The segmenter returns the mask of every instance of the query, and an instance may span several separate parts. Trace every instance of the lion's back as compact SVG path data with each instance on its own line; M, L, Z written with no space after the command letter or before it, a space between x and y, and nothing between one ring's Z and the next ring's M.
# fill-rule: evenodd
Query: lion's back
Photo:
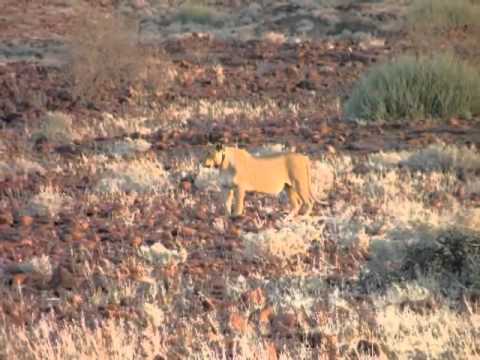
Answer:
M308 181L308 175L306 168L308 165L308 157L298 153L283 153L281 154L273 154L257 157L251 157L242 161L237 162L237 174L239 174L238 181L243 182L245 187L249 190L275 194L281 192L286 185L292 185L294 181L298 181L303 182Z

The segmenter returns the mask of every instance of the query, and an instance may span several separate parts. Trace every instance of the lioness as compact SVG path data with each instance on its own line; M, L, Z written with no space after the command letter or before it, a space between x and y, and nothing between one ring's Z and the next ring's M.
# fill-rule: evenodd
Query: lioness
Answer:
M277 195L283 190L286 189L291 207L289 218L298 214L301 208L305 206L304 215L309 215L316 200L312 194L310 174L310 162L307 156L296 153L286 153L263 156L253 156L245 150L232 147L228 147L218 144L207 151L203 166L219 168L222 186L226 188L225 195L225 210L227 215L231 215L234 197L233 216L241 216L244 211L244 197L246 192L252 191Z

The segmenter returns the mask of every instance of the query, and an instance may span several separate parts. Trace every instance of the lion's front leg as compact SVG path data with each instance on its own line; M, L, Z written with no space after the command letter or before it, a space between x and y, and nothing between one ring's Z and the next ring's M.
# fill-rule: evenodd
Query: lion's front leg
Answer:
M244 206L245 190L239 187L235 187L235 198L234 211L233 215L235 216L239 216L243 214L244 208Z
M225 214L228 216L230 216L232 211L232 206L234 194L234 190L230 188L225 190Z

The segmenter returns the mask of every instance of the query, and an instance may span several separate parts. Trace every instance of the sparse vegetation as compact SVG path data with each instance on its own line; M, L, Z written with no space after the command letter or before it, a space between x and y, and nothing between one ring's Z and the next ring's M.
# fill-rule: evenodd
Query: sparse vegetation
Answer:
M24 213L32 216L55 217L61 211L67 207L71 204L71 198L64 194L56 188L51 186L45 186L35 195L29 200L27 205L23 210Z
M408 16L410 26L414 27L414 31L424 31L428 29L435 31L449 30L464 27L474 27L478 26L478 19L480 16L480 3L476 0L458 0L454 1L444 0L417 0L412 2Z
M225 15L218 12L215 8L204 5L198 4L189 3L180 7L176 15L176 20L182 23L189 23L196 24L217 26L221 26L226 17Z
M0 359L34 360L39 359L275 359L472 359L480 357L480 197L479 82L477 72L457 59L475 64L480 28L473 20L479 1L364 0L266 1L103 0L57 1L2 2L0 42ZM216 168L203 168L200 161L208 143L221 141L261 155L295 150L311 158L312 193L322 201L314 206L311 216L286 219L287 195L246 194L244 216L233 219L225 216L221 188L225 181ZM405 49L434 54L448 48L457 56L401 57ZM425 47L420 51L402 26L409 9L409 30L416 30ZM352 94L345 109L352 122L341 112L339 99ZM370 65L391 58L398 59L382 66ZM361 74L369 74L354 87Z
M169 77L164 75L168 73L165 59L159 50L141 46L138 36L138 25L135 20L116 13L106 16L86 7L80 10L81 15L73 22L69 37L71 56L71 62L70 67L73 80L72 90L75 97L85 102L95 103L111 98L109 92L122 95L129 94L133 101L142 101L141 97L148 93L159 93L168 83ZM135 98L135 88L142 88L142 94L139 99Z
M425 57L417 59L413 57L403 57L393 62L374 67L357 83L345 105L345 111L349 117L367 120L388 120L410 121L414 119L437 118L447 118L453 116L460 116L468 118L480 112L480 76L477 70L471 67L452 56L439 55L432 59Z
M33 133L33 140L39 140L43 138L53 143L66 144L70 143L79 138L78 134L74 128L73 124L73 120L69 114L57 111L55 112L47 112L41 122L40 129Z
M106 164L106 168L99 183L97 184L96 191L103 193L111 193L134 192L140 193L151 192L165 192L170 188L168 175L163 168L162 164L155 160L140 159L134 160L120 160Z

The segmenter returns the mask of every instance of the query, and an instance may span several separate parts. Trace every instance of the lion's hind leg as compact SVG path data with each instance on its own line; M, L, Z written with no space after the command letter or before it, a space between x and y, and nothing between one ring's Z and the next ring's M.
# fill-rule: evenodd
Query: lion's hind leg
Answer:
M231 215L232 211L232 205L233 201L234 193L233 189L228 189L225 191L224 198L225 196L224 203L225 209L225 213L227 216Z
M300 198L298 194L292 186L287 185L286 188L287 193L291 209L288 215L287 214L287 218L291 218L297 215L300 210L301 206L301 202Z
M237 217L242 215L244 211L245 191L244 189L237 186L234 191L234 204L233 209L234 207L233 217Z
M308 187L308 183L303 184L298 180L294 182L294 187L296 191L298 191L299 198L301 199L302 205L305 209L303 213L304 216L309 216L312 210L313 206L313 204L311 200L310 192Z

